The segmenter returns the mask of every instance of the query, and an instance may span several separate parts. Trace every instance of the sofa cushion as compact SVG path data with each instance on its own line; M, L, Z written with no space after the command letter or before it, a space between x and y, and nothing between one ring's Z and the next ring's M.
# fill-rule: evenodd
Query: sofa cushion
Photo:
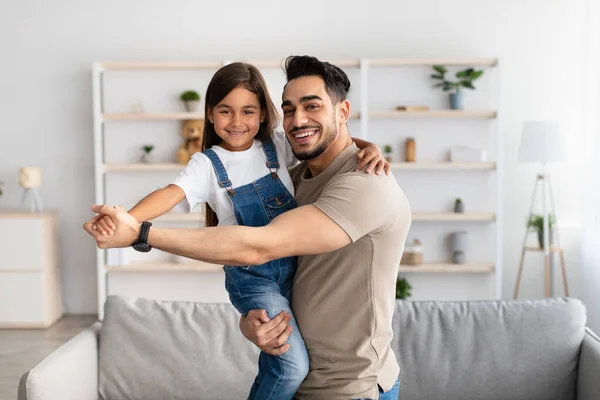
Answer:
M245 339L239 331L239 314L230 304L206 304L187 302L173 302L142 299L128 299L110 296L105 304L105 316L99 338L99 394L101 400L206 399L241 399L246 398L257 371L258 349Z
M401 400L425 399L430 400L504 400L575 399L578 356L585 330L586 317L584 305L576 299L550 299L535 301L428 302L397 301L393 323L394 331L393 348L401 366Z

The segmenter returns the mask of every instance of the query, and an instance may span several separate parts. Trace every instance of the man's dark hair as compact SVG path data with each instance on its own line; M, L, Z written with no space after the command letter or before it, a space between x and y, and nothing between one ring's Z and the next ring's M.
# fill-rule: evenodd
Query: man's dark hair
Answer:
M351 86L350 81L346 73L340 68L327 62L321 61L314 57L306 56L290 56L286 59L285 66L285 70L288 82L294 79L306 76L320 76L323 80L325 84L327 92L335 104L346 99L347 94Z

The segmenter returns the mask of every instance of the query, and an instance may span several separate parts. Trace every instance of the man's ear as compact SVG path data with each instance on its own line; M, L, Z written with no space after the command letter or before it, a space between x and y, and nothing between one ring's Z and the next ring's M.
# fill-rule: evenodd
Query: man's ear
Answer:
M340 117L340 121L338 121L342 124L347 122L350 117L350 103L348 100L344 100L340 102L340 109L339 113Z

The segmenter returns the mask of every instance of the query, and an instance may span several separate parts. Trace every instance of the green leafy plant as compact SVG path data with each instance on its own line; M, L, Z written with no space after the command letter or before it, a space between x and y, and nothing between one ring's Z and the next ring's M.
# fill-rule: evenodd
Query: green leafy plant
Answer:
M453 91L457 93L460 92L461 88L475 89L473 82L482 76L484 72L483 70L476 70L472 68L468 68L457 72L456 77L459 81L451 81L445 78L448 70L444 65L434 65L433 68L435 73L431 75L431 79L442 81L434 85L434 88L441 87L443 91Z
M527 223L527 227L537 232L543 232L543 215L534 214L528 219ZM548 214L548 223L549 229L552 229L553 223L553 221L552 214Z
M0 196L4 195L3 194L3 188L4 182L0 182Z
M198 101L200 100L200 96L197 91L189 90L184 92L183 92L180 97L181 100L184 101Z
M410 297L411 295L411 291L412 287L410 283L408 282L406 278L402 278L397 280L396 285L396 298L399 299L406 299Z
M460 198L456 198L455 203L456 204L462 204L462 199Z
M388 145L384 145L383 152L387 154L392 153L393 150L391 145L387 144Z
M144 145L143 147L142 145L142 150L147 154L148 154L153 150L154 146L152 145Z

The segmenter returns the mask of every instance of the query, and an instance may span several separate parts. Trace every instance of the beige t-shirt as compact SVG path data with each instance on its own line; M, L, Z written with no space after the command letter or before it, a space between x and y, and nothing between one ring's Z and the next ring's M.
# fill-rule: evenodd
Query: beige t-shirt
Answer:
M399 375L399 367L390 345L393 333L391 327L395 300L395 288L398 269L411 219L408 201L392 175L388 176L354 172L359 150L354 144L343 150L321 174L313 178L304 162L290 171L296 188L296 196L299 206L311 204L317 207L341 227L351 239L352 243L336 251L324 254L300 257L292 294L292 308L307 346L310 360L310 372L295 395L297 399L327 399L378 398L378 384L386 391L390 390Z

